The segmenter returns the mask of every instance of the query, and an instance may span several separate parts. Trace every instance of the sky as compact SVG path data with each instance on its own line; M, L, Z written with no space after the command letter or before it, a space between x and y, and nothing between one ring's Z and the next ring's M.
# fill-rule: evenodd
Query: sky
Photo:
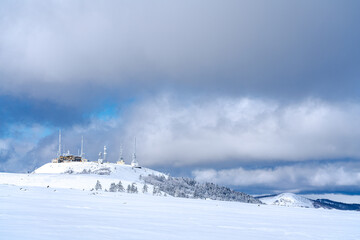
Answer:
M123 145L125 161L129 162L133 149L134 136L137 138L137 156L141 165L170 173L175 176L188 176L200 181L213 182L251 193L302 192L333 192L360 193L360 54L359 1L332 1L242 0L216 1L211 0L183 1L93 1L78 0L72 1L47 0L31 1L5 0L0 2L0 171L23 172L31 171L54 158L58 148L58 130L62 129L64 149L76 154L84 135L86 158L96 160L99 152L107 145L109 161L118 161L120 145Z

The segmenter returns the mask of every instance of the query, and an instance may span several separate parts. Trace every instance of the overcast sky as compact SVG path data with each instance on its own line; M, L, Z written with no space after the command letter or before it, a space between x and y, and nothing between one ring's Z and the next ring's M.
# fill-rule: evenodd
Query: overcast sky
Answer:
M138 159L141 165L170 172L174 175L189 176L201 181L210 181L253 193L291 191L360 192L360 47L360 1L276 1L214 1L210 0L184 1L58 1L52 0L28 1L6 0L0 2L0 171L25 172L40 166L56 156L58 130L62 129L65 148L76 154L84 135L86 156L94 161L104 145L108 145L109 161L117 161L120 143L124 146L125 160L129 163L135 135L138 143Z

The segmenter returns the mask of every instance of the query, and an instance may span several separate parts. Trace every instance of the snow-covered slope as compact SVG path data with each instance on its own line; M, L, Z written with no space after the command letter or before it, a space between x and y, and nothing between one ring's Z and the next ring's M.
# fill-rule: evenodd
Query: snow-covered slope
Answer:
M97 193L79 190L30 187L25 188L0 184L0 239L13 240L17 239L36 240L85 239L89 240L112 239L148 239L165 240L234 239L290 239L294 240L315 239L342 239L351 240L360 239L360 212L302 208L287 208L270 205L262 205L220 201L152 196L152 194L143 194L113 193L101 191Z
M69 188L85 190L91 190L99 179L103 189L109 189L111 183L117 183L121 180L125 189L128 184L136 183L139 189L143 186L143 181L139 180L143 176L148 176L149 174L162 175L166 176L165 174L146 168L133 168L128 165L121 165L110 163L99 164L92 162L86 163L48 163L37 169L33 173L29 174L0 173L0 184L10 184L20 186L33 186L44 187L65 188Z
M306 198L297 195L292 193L283 193L278 195L270 197L258 198L264 203L270 205L288 206L291 207L299 207L312 208L314 207L312 201Z
M0 173L0 184L10 184L20 186L33 186L53 188L69 188L85 190L93 190L99 180L102 190L106 190L114 192L121 188L119 181L121 181L122 187L126 189L134 184L133 190L142 190L146 182L149 192L153 192L155 188L155 194L159 195L166 194L177 197L196 198L205 198L228 201L235 201L260 204L260 201L247 194L233 191L229 188L218 186L214 184L205 184L197 183L193 180L184 178L172 178L160 172L145 168L134 168L128 165L121 165L110 163L99 164L95 162L90 162L86 163L49 163L37 169L31 174L12 174Z

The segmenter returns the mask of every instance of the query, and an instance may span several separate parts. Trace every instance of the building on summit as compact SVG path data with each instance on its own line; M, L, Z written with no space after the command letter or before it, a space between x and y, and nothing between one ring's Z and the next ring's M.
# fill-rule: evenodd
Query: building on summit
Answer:
M84 147L84 141L82 136L81 143L81 152L76 155L72 154L71 154L69 150L65 153L63 153L62 145L62 141L61 130L59 130L59 148L58 150L57 157L52 160L52 163L61 163L82 162L87 162L89 161L85 158ZM98 159L96 162L99 164L108 163L107 161L106 163L107 157L107 148L105 145L104 148L103 152L100 152L99 155ZM135 137L134 146L134 151L132 155L132 160L130 166L133 168L142 168L140 167L136 157L136 139ZM121 145L120 148L120 155L118 161L115 163L121 165L126 165L123 156L123 149Z
M61 130L59 130L59 147L57 155L57 158L53 159L52 162L53 163L58 163L77 162L87 162L87 159L85 159L84 146L83 142L83 138L82 136L81 145L81 151L80 156L77 156L72 154L71 155L69 149L67 153L62 153L61 136Z

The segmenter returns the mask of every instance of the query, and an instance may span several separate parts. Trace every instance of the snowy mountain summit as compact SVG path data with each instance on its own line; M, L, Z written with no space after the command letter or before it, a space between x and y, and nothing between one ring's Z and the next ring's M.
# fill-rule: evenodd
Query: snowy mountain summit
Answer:
M33 173L29 174L4 173L0 173L0 184L10 184L20 186L48 187L53 188L68 188L84 190L92 190L98 181L100 182L104 190L109 188L112 183L118 183L121 181L125 188L127 185L136 184L138 188L142 188L145 182L140 178L150 175L161 176L167 179L168 175L146 168L135 168L130 165L123 164L107 163L100 164L95 162L70 162L68 163L48 163L35 170Z
M34 171L35 174L86 174L107 175L112 177L116 177L120 178L124 180L134 181L138 181L141 176L154 175L167 177L167 175L157 171L142 167L137 167L135 168L130 165L122 164L108 163L104 163L100 164L96 162L70 162L68 163L48 163L42 166Z
M291 193L284 193L273 196L268 196L256 197L264 203L268 205L274 205L292 207L315 208L333 209L344 210L351 210L360 211L360 204L352 203L352 204L333 201L326 199L311 199Z
M293 207L297 207L314 208L312 201L306 198L297 195L292 193L283 193L275 196L260 198L261 201L266 204L271 205L275 205Z

